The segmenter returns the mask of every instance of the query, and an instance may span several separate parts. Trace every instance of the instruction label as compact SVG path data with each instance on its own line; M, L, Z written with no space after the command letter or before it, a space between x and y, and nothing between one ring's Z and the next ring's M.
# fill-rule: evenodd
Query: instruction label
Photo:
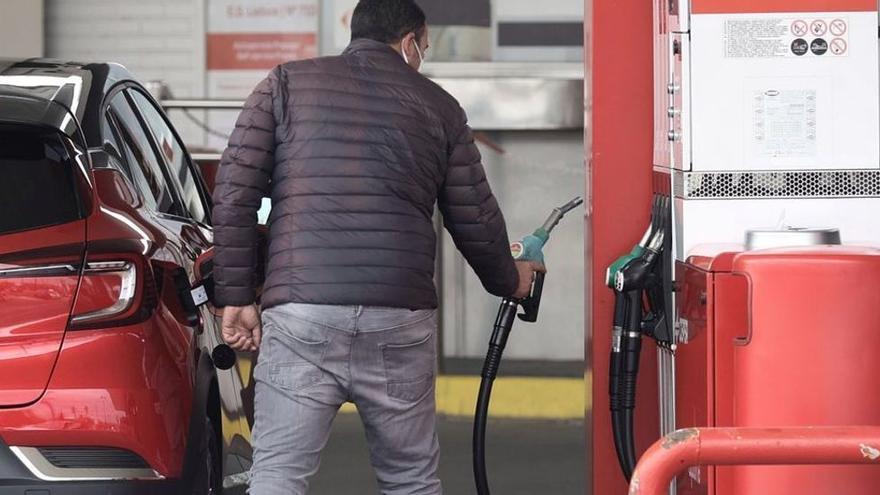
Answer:
M774 17L770 18L735 18L724 20L724 49L726 58L794 58L837 57L846 56L849 45L848 33L849 25L847 18L791 18Z
M760 156L777 158L786 157L811 157L816 155L817 129L817 91L810 89L802 90L773 90L757 91L753 93L753 142L755 149Z

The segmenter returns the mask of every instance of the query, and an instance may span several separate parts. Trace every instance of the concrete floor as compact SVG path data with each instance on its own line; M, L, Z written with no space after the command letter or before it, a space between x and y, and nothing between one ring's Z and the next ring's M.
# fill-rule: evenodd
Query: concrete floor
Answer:
M544 493L558 495L581 495L585 493L584 468L585 463L583 422L573 421L490 420L487 445L489 478L493 492L502 495L532 495ZM362 427L356 414L342 414L337 417L329 443L323 454L321 468L312 483L311 495L374 495L379 494L369 461ZM441 477L446 495L474 494L471 460L472 423L469 418L440 418L439 427L441 450Z

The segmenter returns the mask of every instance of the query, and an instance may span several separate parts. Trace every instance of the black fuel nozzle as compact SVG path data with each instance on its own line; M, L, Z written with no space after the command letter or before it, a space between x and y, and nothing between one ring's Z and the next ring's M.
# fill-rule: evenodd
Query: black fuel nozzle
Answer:
M519 302L523 312L518 315L519 319L526 322L533 323L537 321L542 295L545 276L544 272L537 272L535 276L532 286L530 295Z
M612 333L612 345L609 375L609 393L613 435L618 458L625 477L630 478L637 462L634 438L634 411L636 404L636 387L639 370L643 334L653 336L654 328L665 321L664 305L657 298L663 299L663 272L665 259L662 255L668 247L670 219L670 203L668 198L656 196L653 201L650 226L638 247L620 259L609 269L608 282L615 291L614 326ZM648 300L647 309L645 303L645 294Z
M647 303L645 315L642 320L641 329L643 334L655 340L660 346L671 347L674 343L674 338L669 320L667 316L671 311L671 299L667 296L672 289L672 257L668 254L671 249L671 206L669 198L663 197L658 212L657 221L659 234L652 244L650 251L654 251L656 255L650 266L650 273L645 281L644 291Z

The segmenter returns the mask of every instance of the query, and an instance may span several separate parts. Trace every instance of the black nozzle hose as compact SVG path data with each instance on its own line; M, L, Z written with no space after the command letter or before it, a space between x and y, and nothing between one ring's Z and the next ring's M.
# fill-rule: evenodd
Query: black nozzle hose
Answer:
M478 495L486 495L490 494L485 462L485 441L489 406L493 384L497 376L505 347L516 316L518 307L523 304L525 312L521 319L531 322L536 321L543 285L543 274L539 274L533 283L531 295L523 300L508 298L503 299L497 314L485 362L481 375L481 382L476 406L473 436L473 470ZM577 197L560 207L556 208L541 228L548 235L566 213L583 203L583 198Z
M621 373L623 366L623 359L624 355L622 351L623 327L626 320L626 299L623 293L615 292L615 299L611 353L609 367L609 397L612 425L613 440L619 464L622 470L626 473L626 462L624 434L626 427L622 416L621 397Z
M485 461L485 441L489 406L493 384L498 372L506 344L515 319L518 303L515 299L506 298L502 302L497 315L486 358L481 374L481 383L476 406L473 436L473 470L478 495L490 495Z
M611 402L611 411L619 409L619 379L623 364L622 357L623 357L622 350L623 327L626 319L626 299L624 294L616 293L615 296L614 316L611 347L611 357L609 365L609 395Z
M632 291L626 294L627 317L622 340L622 365L620 381L620 397L621 419L623 430L622 439L625 464L624 473L627 479L630 480L637 461L635 446L634 421L634 411L636 404L636 389L639 370L642 339L640 328L643 312L641 291Z

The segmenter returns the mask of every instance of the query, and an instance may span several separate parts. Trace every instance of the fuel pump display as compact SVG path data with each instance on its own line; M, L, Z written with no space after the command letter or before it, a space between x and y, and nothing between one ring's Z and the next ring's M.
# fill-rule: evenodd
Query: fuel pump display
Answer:
M490 495L485 462L485 440L489 406L493 384L498 372L504 350L516 316L527 322L536 322L542 296L545 273L537 273L529 296L521 300L506 297L501 302L490 339L487 355L481 374L481 381L475 414L473 438L473 467L476 487L478 495ZM583 198L577 197L564 205L554 209L543 225L521 241L513 243L511 249L515 260L524 260L543 261L542 248L548 241L552 231L565 214L583 203ZM523 313L516 315L520 305L523 309Z

